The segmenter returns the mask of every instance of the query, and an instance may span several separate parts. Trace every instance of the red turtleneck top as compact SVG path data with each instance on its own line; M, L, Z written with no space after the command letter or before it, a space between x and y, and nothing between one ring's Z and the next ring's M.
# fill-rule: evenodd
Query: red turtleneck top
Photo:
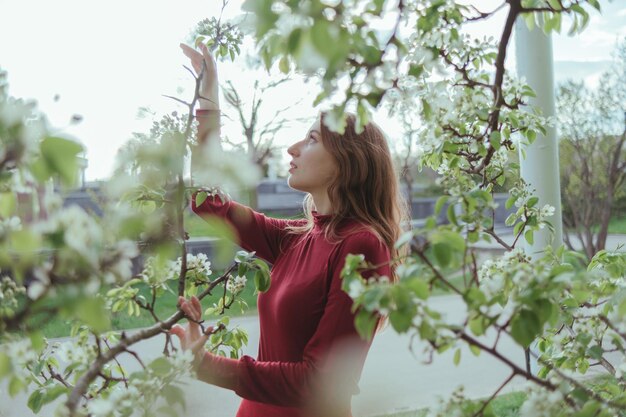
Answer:
M373 271L363 272L364 277L390 275L389 265L390 253L387 247L370 229L350 219L343 221L338 230L348 235L341 242L331 243L324 238L323 228L330 216L313 213L314 229L303 235L288 234L284 228L288 225L301 225L306 223L306 219L288 220L271 218L233 201L223 203L219 197L209 197L198 207L192 199L192 210L200 216L214 215L226 220L235 228L240 246L272 264L270 289L258 295L258 309L260 325L260 338L257 360L245 355L237 360L206 353L198 368L198 379L232 390L243 398L236 417L346 417L350 416L350 397L358 391L357 383L371 342L360 339L354 327L354 315L351 310L352 300L341 288L340 274L348 254L364 254L366 261L376 265L384 265Z

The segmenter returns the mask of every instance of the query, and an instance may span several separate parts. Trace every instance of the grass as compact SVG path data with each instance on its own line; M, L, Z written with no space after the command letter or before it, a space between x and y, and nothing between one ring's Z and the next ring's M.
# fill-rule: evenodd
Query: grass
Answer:
M609 223L609 227L608 230L610 234L626 234L626 217L622 217L624 218L612 218Z
M150 326L156 322L154 320L148 311L142 309L139 316L131 316L123 312L111 313L110 317L112 328L116 330L130 329ZM246 302L248 306L243 312L236 303L224 313L232 317L256 313L256 305L257 301L253 281L253 275L251 272L248 277L248 284L240 295L240 299ZM155 304L155 313L158 318L163 320L172 315L176 311L177 297L177 281L171 281L170 286L173 292L166 292L158 298ZM42 327L42 331L45 337L51 338L68 336L74 323L66 320L66 319L57 315L49 321ZM222 287L218 286L214 292L215 296L205 298L202 304L205 309L211 306L213 301L217 301L218 297L222 294ZM149 288L145 287L140 290L140 294L150 301L151 295ZM223 271L214 271L213 277L219 277ZM103 288L100 293L105 293L111 288Z
M609 222L608 229L608 234L626 234L626 217L612 217ZM599 230L599 226L597 225L592 227L592 232L596 234Z
M498 396L490 403L496 417L518 417L521 406L526 398L526 394L522 392L512 392L514 393L505 394ZM390 414L382 415L377 417L426 417L428 413L428 409L419 409L421 410L416 410Z

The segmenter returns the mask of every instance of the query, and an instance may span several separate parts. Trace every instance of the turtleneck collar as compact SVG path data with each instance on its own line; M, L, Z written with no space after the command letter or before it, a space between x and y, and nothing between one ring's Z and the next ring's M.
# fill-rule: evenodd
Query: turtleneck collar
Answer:
M332 218L332 214L319 214L316 210L312 210L311 214L312 214L314 224L317 228L321 227L328 222Z

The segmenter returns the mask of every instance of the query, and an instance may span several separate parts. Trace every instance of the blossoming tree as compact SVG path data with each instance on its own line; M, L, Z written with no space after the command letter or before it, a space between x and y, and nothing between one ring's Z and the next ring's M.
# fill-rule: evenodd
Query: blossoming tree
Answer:
M355 301L357 327L365 338L373 333L372 311L385 313L395 331L413 334L429 344L427 356L455 349L454 362L461 362L461 346L467 346L476 354L489 354L510 368L510 374L486 401L468 402L458 395L432 415L494 415L489 402L517 375L531 382L530 396L521 410L527 415L574 416L608 416L624 413L624 343L626 339L625 255L601 251L584 270L577 268L573 252L546 249L545 257L531 261L517 246L522 239L532 241L535 230L550 226L551 207L542 207L522 180L509 185L508 207L518 208L506 221L514 228L514 242L505 242L494 227L493 187L516 177L518 167L507 160L521 142L540 140L549 121L525 104L534 91L508 74L504 66L513 24L521 19L548 32L561 29L563 16L568 16L573 33L585 27L591 8L600 9L597 0L506 0L498 9L508 9L500 39L477 40L464 33L464 26L495 14L449 0L337 0L247 0L243 9L254 14L258 48L267 68L277 62L282 72L300 71L320 78L321 91L315 102L329 104L331 128L342 130L344 110L353 105L361 127L372 109L387 103L393 108L408 100L421 120L420 135L421 163L440 172L446 193L437 203L437 212L447 203L448 225L438 225L433 217L421 228L407 232L396 245L410 245L411 255L398 261L399 283L364 281L359 272L366 266L359 254L347 258L343 274L345 288ZM217 321L208 347L235 356L246 336L227 327L227 320L211 317L234 303L248 271L253 271L259 291L270 286L266 264L241 251L223 274L214 278L208 259L187 255L182 214L193 185L185 182L183 159L194 140L189 132L198 92L187 104L190 111L185 126L167 131L157 147L137 149L131 156L140 161L133 177L122 172L106 185L112 203L100 221L77 208L63 209L54 194L47 193L40 202L31 191L33 206L46 208L47 218L21 221L15 191L27 192L54 176L72 182L80 146L66 139L48 136L43 122L28 105L9 97L4 88L0 92L0 221L0 268L11 273L2 280L0 378L8 378L10 394L29 389L32 410L63 395L57 415L129 415L137 408L149 414L177 412L173 405L153 411L154 397L165 396L174 405L182 395L177 381L188 372L189 358L175 353L167 330L184 316L180 311L168 318L155 316L154 306L175 281L178 294L208 297L219 284L225 287L204 317ZM244 183L252 180L218 148L205 149L207 171L193 173L199 184ZM49 346L37 330L42 319L56 314L78 321L70 345ZM111 331L107 318L110 310L135 314L142 308L152 313L156 324L134 333ZM535 374L517 365L501 351L500 341L508 336L524 349L537 340L536 359L542 368ZM451 322L430 303L432 290L438 286L453 292L466 307L464 320ZM133 347L138 341L165 333L164 356L146 365ZM472 245L481 239L498 241L506 252L503 257L478 265ZM216 37L208 40L220 56L236 55L238 44L215 28ZM122 352L134 355L142 370L129 376L116 360ZM138 274L131 273L131 258L139 252L152 256ZM606 375L590 384L578 378L592 366L604 369ZM373 22L391 18L396 22L388 36L373 30ZM449 279L450 270L463 272L463 286ZM229 228L215 222L215 232L227 236ZM152 297L139 297L138 288L147 288ZM212 190L203 190L198 198L211 198ZM203 74L194 77L197 87Z

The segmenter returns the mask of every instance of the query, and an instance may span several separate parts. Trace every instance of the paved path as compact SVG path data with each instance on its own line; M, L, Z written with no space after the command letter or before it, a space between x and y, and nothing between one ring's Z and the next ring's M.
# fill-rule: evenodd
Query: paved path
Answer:
M439 397L449 395L458 385L465 385L467 395L474 397L489 396L510 373L507 368L485 354L476 357L465 348L462 353L462 360L458 367L453 364L453 350L434 358L433 363L428 365L424 363L427 358L421 353L425 345L418 341L412 345L415 356L409 350L410 340L409 336L397 334L389 328L376 336L365 365L360 384L361 393L353 398L353 413L355 417L374 416L398 411L416 409L436 404ZM234 417L240 399L233 392L191 380L187 390L187 406L186 417ZM26 405L26 396L20 396L14 399L7 398L6 394L0 394L0 417L27 417L33 415ZM441 296L432 298L432 306L452 319L461 318L464 312L463 304L454 296ZM238 325L247 330L250 336L250 343L245 352L254 356L257 350L258 322L256 317L245 317L232 320L230 325ZM159 356L162 349L162 338L154 338L138 345L136 350L147 360ZM523 351L510 340L503 339L500 343L503 350L516 364L523 365ZM138 368L136 362L127 357L121 360L130 370ZM51 416L53 407L46 407L39 415ZM508 390L514 387L520 388L521 380L514 382Z

